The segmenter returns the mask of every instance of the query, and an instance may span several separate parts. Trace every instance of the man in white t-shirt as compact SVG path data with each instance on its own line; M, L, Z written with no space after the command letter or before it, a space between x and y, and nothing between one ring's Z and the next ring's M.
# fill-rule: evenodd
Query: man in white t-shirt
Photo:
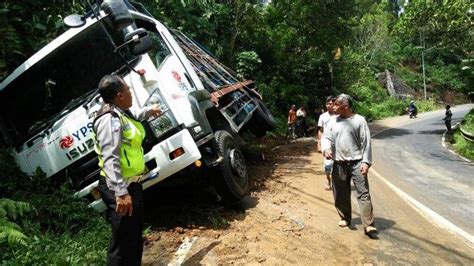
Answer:
M318 128L318 145L317 143L318 152L321 152L321 139L322 135L330 120L333 118L334 114L332 108L333 104L336 98L332 96L328 96L326 100L326 112L321 115L320 115L317 126ZM325 186L325 190L331 190L331 174L333 161L329 159L324 158L324 171L326 175L327 180L327 184Z

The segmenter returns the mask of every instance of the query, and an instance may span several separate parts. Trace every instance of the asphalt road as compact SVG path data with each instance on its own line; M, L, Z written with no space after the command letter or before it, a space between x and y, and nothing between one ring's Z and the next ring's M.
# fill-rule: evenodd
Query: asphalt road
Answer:
M429 211L439 216L458 228L468 238L474 234L474 182L474 163L466 161L450 151L442 145L442 136L445 131L445 127L443 119L445 111L436 111L422 114L416 119L410 119L406 116L393 121L392 126L378 127L372 129L372 142L374 170L390 183ZM465 114L474 106L472 104L452 108L453 114L453 125L460 121Z

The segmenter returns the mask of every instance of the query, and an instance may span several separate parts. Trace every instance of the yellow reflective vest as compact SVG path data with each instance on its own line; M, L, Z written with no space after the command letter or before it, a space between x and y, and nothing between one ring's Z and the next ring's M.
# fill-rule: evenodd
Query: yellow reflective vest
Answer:
M122 129L122 136L120 152L120 163L122 176L125 181L129 180L133 177L140 175L144 172L145 168L144 151L143 153L142 142L145 137L145 131L143 126L140 122L135 120L120 112L115 112L111 110L110 112L114 115L118 115ZM102 176L106 176L105 172L103 169L104 163L100 148L96 140L96 150L99 160L99 167L102 169L100 173Z

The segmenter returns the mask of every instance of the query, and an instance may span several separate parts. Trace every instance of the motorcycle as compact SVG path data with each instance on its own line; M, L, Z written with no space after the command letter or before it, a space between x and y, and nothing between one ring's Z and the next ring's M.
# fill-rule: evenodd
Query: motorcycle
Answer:
M410 120L412 118L416 118L417 116L417 112L416 108L412 109L409 109L409 112L408 112Z

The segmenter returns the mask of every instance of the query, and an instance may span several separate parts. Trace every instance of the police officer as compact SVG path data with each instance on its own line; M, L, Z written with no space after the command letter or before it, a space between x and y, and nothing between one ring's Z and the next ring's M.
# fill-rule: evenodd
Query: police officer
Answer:
M100 168L99 191L104 202L106 204L112 227L112 237L108 251L107 265L140 265L143 251L142 231L143 227L143 193L140 181L145 168L144 154L142 147L142 142L145 136L145 131L140 121L149 117L162 115L159 106L155 105L143 109L135 118L128 109L132 106L132 96L129 87L120 76L114 74L104 76L99 83L98 87L99 93L103 99L104 104L95 116L93 127L96 138L96 151L98 155Z

